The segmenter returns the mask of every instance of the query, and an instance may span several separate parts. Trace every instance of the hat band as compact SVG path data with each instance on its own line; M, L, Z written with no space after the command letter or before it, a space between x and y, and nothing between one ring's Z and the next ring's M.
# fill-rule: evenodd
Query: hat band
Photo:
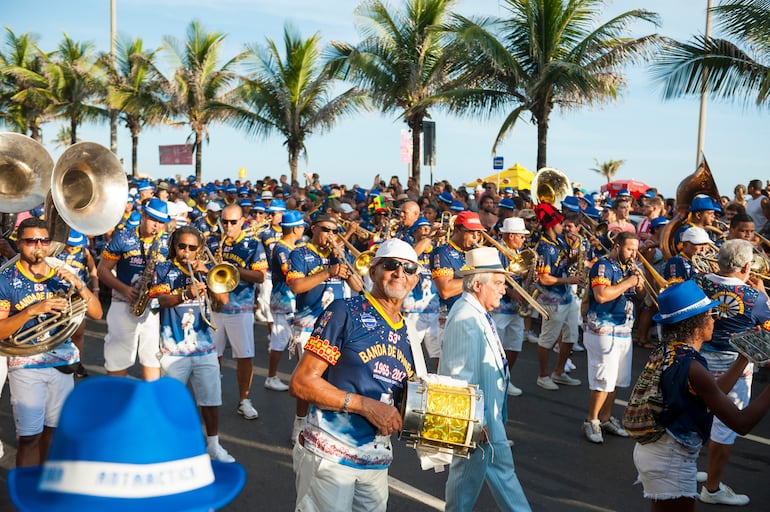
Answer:
M659 313L659 317L662 319L667 319L675 316L679 316L689 311L693 310L698 309L711 303L712 299L704 298L699 301L684 308L675 311L671 313Z
M215 480L209 455L203 454L198 456L174 461L148 464L134 464L85 461L47 461L44 465L38 489L42 491L119 498L148 498L183 493L210 485Z
M157 218L164 219L168 220L169 218L168 214L160 211L148 206L144 206L144 210L147 214Z

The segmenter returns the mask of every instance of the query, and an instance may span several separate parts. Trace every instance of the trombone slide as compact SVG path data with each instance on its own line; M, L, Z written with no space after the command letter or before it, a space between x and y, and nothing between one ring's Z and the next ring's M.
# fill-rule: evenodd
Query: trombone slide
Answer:
M550 317L546 310L520 285L510 276L506 274L505 278L507 283L518 293L527 301L527 303L541 315L543 319L548 320Z

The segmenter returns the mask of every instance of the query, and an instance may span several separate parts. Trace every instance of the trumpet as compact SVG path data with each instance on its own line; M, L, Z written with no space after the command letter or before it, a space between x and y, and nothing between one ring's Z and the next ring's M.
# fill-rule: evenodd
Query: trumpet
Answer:
M253 237L257 237L271 227L272 221L268 219L258 224L250 225L242 231L248 236Z
M436 233L434 234L436 245L442 245L448 242L451 238L453 232L455 216L449 211L445 211L441 213L439 227Z
M518 254L514 254L512 251L495 240L485 232L481 231L481 234L485 241L495 248L508 258L511 262L509 269L516 264L516 268L522 273L529 271L529 268L523 268L522 261L528 257L524 256L520 258ZM506 274L505 277L507 283L518 293L522 296L522 298L546 320L550 319L548 313L521 285L519 285L510 275ZM534 265L535 258L530 264Z
M350 279L352 280L352 284L362 292L365 288L363 280L363 265L364 263L362 259L361 265L358 269L352 264L348 260L342 247L333 241L331 243L332 249L339 263L346 265L351 272ZM344 246L348 247L349 242L341 236L337 235L337 239L341 241ZM356 262L364 255L357 250L358 256L356 256ZM368 273L368 263L371 258L367 262L366 273ZM351 243L350 248L354 249Z
M354 234L363 240L374 239L377 235L377 233L366 229L358 225ZM348 231L352 222L344 219L340 219L336 222L341 225L344 230Z

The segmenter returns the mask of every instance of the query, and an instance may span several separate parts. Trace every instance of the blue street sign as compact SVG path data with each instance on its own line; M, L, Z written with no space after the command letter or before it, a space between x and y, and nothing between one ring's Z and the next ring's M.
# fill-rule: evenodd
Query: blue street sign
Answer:
M493 170L500 170L504 169L504 158L501 156L497 156L493 158Z

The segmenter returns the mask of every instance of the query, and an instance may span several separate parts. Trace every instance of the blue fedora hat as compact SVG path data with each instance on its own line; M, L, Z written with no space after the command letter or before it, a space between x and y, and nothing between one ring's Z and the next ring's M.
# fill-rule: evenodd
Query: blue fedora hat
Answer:
M704 194L700 194L695 196L691 203L689 210L690 212L705 211L720 211L721 207L715 205L715 201L709 196Z
M462 202L458 200L459 201L452 201L450 208L451 211L460 212L465 211L465 207Z
M301 212L294 210L288 210L283 213L280 224L281 228L290 228L304 226L308 225L304 221Z
M515 210L515 205L512 199L508 198L502 198L498 204L498 208L503 208L511 210Z
M139 226L141 222L141 213L135 211L131 213L126 221L125 226L129 228L135 228Z
M651 220L650 225L653 229L658 227L667 225L670 222L668 218L664 216L660 216Z
M451 193L446 191L439 194L439 195L437 199L442 202L451 205L454 199Z
M143 213L156 221L166 223L170 221L170 217L168 213L168 203L158 198L151 198L142 208Z
M58 427L54 434L47 461L41 466L15 468L7 474L10 499L21 512L94 511L126 512L161 510L195 512L221 508L237 496L245 482L245 470L240 464L212 461L207 453L197 409L187 388L178 381L167 377L151 382L119 377L100 377L82 382L71 392L64 405Z
M579 212L580 210L579 199L575 196L567 196L561 203L562 211L568 210L574 212Z
M271 213L282 212L286 211L286 205L285 201L278 199L274 199L269 207L267 207L267 211Z
M659 307L658 313L653 316L653 321L662 324L673 324L707 311L718 306L720 301L714 301L708 298L700 287L693 280L689 280L671 286L663 290L658 296L657 300Z
M75 247L85 246L87 243L87 237L83 234L70 227L68 238L66 244L67 245Z

